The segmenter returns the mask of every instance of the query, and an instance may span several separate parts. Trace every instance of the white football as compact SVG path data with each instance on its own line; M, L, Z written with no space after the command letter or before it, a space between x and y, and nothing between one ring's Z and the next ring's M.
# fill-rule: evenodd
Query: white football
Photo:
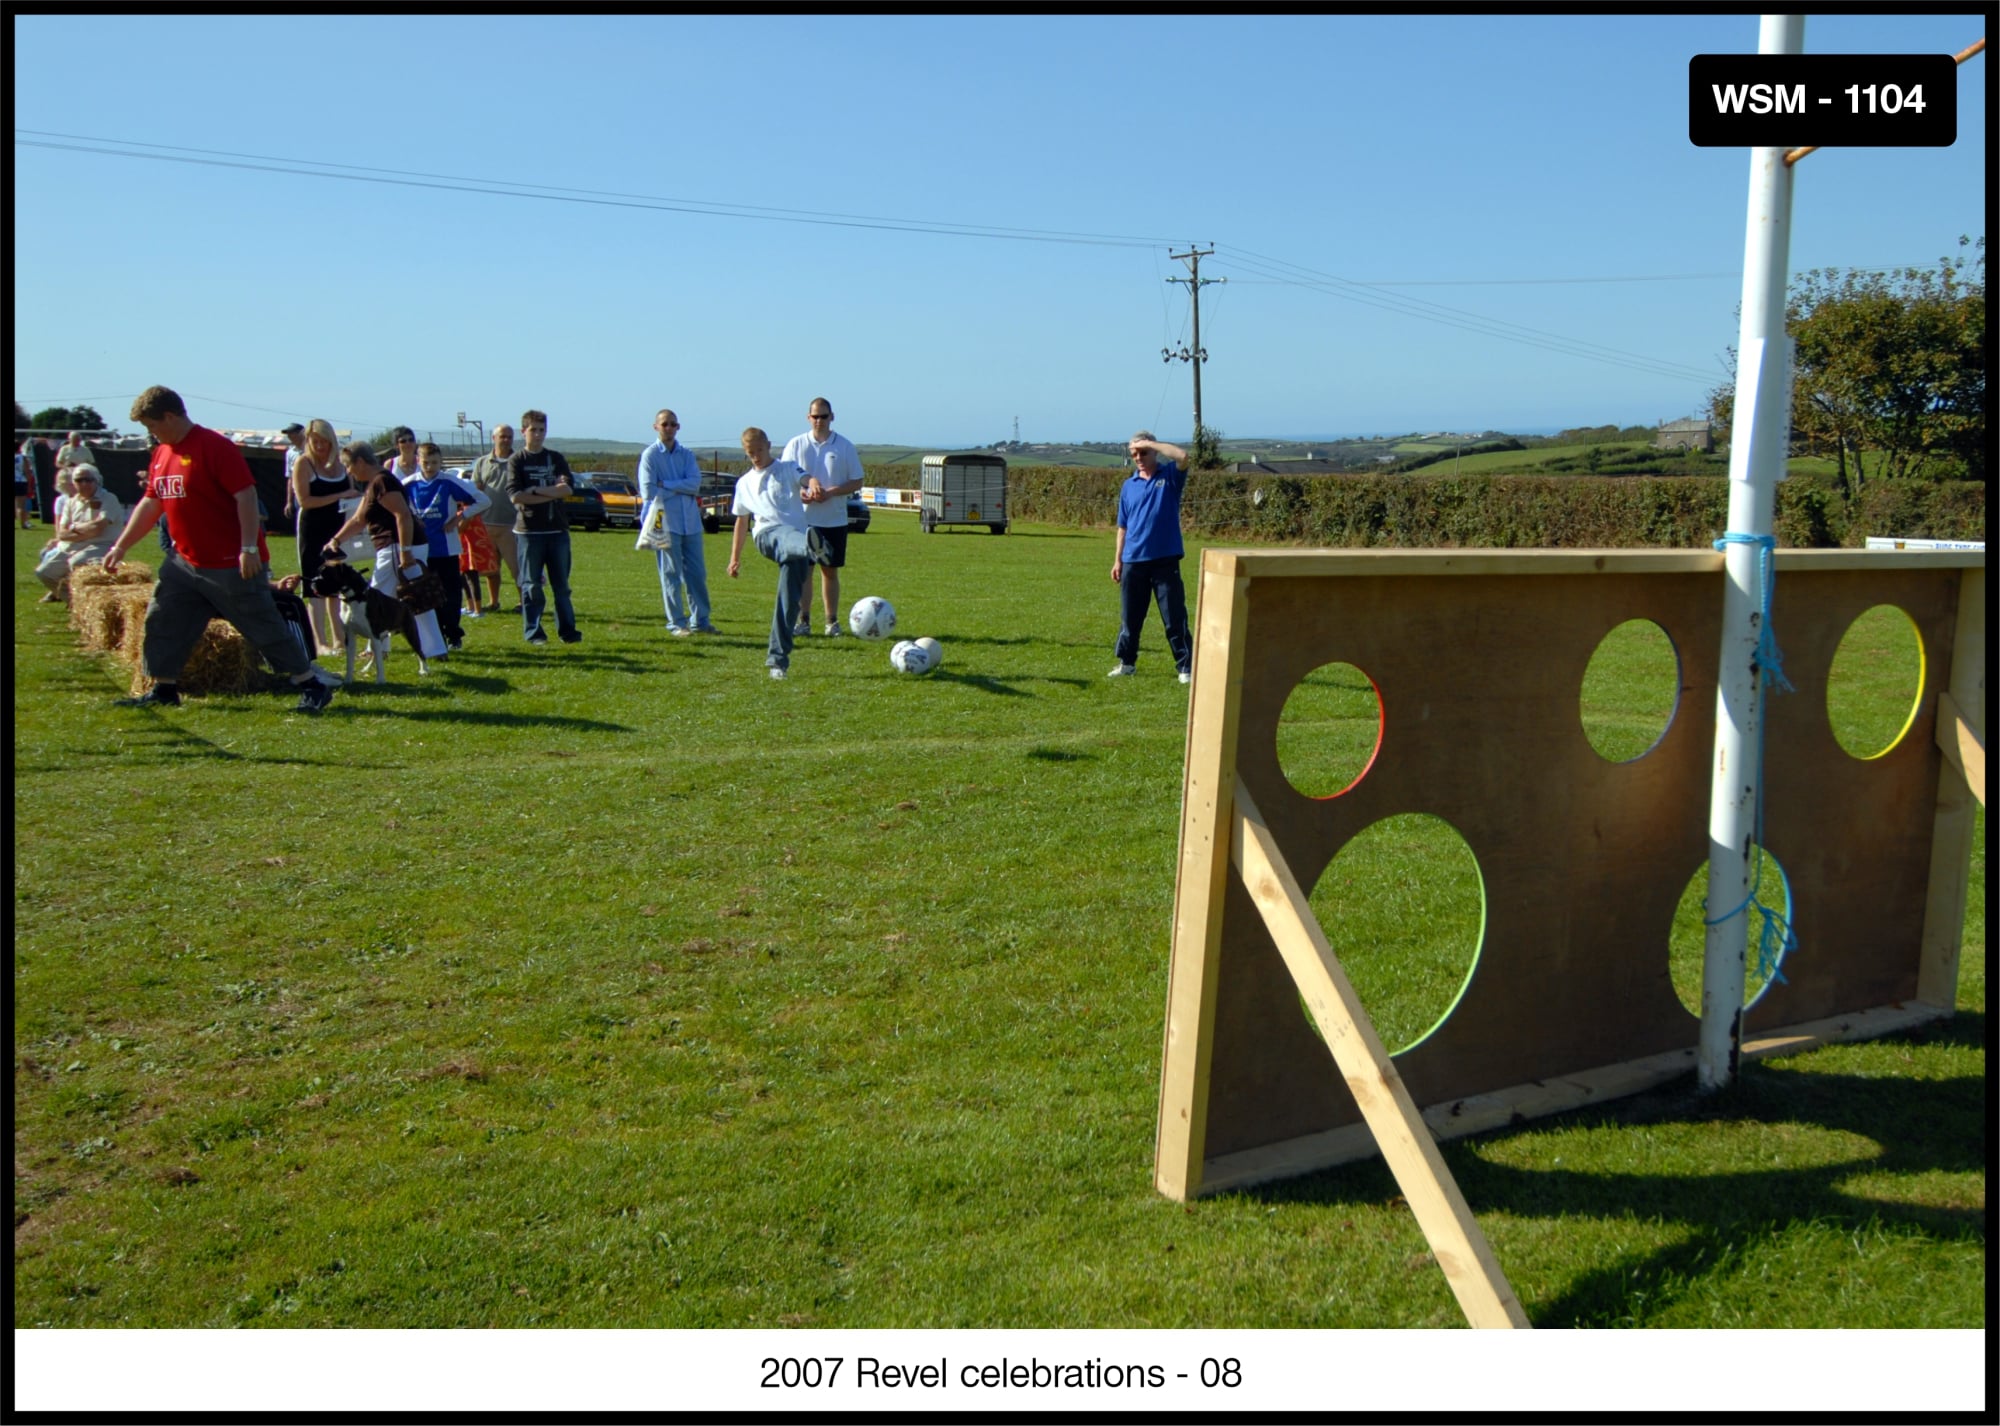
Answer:
M933 671L942 665L943 659L942 647L936 639L928 637L920 637L915 642L918 647L924 651L929 661L926 672Z
M890 652L890 661L896 672L913 675L927 674L934 666L931 655L919 641L903 640L894 645Z
M848 622L853 633L862 639L879 640L888 637L896 629L897 615L892 603L880 597L870 596L857 601L851 608Z

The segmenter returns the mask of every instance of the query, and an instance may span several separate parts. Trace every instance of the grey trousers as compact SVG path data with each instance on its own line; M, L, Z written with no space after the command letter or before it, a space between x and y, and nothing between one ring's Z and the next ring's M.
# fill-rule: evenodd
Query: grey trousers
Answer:
M157 682L175 683L212 617L224 619L236 628L276 671L297 678L311 667L310 657L293 625L281 616L273 600L267 572L261 569L254 579L245 580L236 569L202 569L191 566L177 553L163 562L146 611L141 666L143 674Z

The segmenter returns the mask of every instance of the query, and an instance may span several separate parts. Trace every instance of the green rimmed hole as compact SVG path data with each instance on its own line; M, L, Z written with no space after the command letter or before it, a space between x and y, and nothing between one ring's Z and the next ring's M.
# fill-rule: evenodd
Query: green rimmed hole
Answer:
M1485 897L1477 859L1457 829L1431 814L1398 814L1370 825L1343 847L1316 883L1308 902L1384 1045L1396 1054L1413 1046L1447 1018L1474 970L1484 929Z

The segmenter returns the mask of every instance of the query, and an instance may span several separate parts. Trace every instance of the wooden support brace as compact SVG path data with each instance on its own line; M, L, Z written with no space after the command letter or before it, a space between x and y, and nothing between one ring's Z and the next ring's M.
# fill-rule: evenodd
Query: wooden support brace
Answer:
M1309 904L1244 784L1235 782L1231 857L1326 1041L1342 1075L1471 1326L1521 1329L1530 1326L1422 1117L1310 909Z
M1940 692L1936 725L1936 741L1948 760L1964 779L1973 797L1984 807L1985 763L1983 744L1978 735L1948 692Z

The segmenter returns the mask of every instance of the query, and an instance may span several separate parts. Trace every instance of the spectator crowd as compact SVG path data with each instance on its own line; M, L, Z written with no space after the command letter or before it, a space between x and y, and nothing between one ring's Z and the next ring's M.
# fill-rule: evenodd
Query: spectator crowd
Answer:
M61 601L71 572L93 562L114 573L135 545L157 529L163 557L146 610L140 671L151 686L125 706L178 706L180 675L210 619L223 619L299 691L298 711L315 713L330 705L336 680L314 660L344 648L343 620L321 571L338 562L366 568L369 586L411 608L424 659L446 659L463 647L466 620L519 611L525 643L546 646L549 622L563 645L585 638L571 592L572 555L567 501L577 488L566 457L547 445L548 415L533 408L494 429L491 449L466 472L446 473L441 448L397 426L387 455L360 441L343 444L324 418L287 426L284 511L297 536L298 575L279 581L304 597L302 606L274 586L262 504L243 452L226 437L193 421L176 391L154 385L130 409L153 443L140 497L129 513L108 489L79 433L72 433L57 455L53 531L35 566L49 601ZM852 442L831 430L832 405L817 397L808 406L808 428L773 458L768 436L753 426L741 438L752 468L736 483L730 577L737 577L746 536L779 570L766 663L773 678L786 678L796 638L810 632L808 576L819 568L826 637L839 637L839 569L846 563L846 497L862 485L863 469ZM678 416L662 408L653 422L657 438L638 458L639 547L655 554L667 630L674 638L714 634L703 544L699 464L678 439ZM26 443L15 453L16 514L25 530L33 461ZM519 595L512 611L499 606L503 567Z

